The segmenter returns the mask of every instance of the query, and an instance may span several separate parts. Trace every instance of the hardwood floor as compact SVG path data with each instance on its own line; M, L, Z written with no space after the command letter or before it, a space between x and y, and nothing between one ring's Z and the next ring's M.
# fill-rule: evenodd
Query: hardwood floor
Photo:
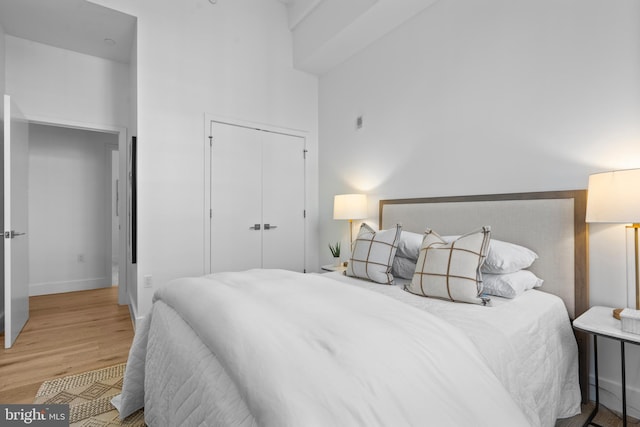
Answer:
M126 361L134 334L128 308L117 304L117 286L103 289L30 297L30 318L11 349L0 349L0 403L32 403L39 386L45 380L109 366ZM1 343L4 344L4 335L0 334Z

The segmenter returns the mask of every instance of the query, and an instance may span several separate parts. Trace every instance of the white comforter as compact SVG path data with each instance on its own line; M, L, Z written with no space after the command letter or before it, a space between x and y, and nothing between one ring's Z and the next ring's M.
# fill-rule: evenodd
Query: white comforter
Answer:
M347 284L383 294L443 319L464 332L478 348L488 365L524 412L532 426L553 427L558 418L570 417L580 413L581 397L578 370L578 349L567 312L561 299L554 295L536 290L530 290L513 300L494 297L490 308L474 304L462 304L431 298L421 297L402 290L402 286L384 286L334 273L326 275Z
M173 308L215 356L237 388L252 418L251 424L263 426L396 426L400 425L477 426L526 426L530 423L466 335L449 323L430 314L379 294L340 283L322 276L301 274L278 270L253 270L241 273L222 273L200 278L181 279L156 292L156 300ZM129 362L121 401L117 401L122 416L142 404L146 337L154 311L138 330Z

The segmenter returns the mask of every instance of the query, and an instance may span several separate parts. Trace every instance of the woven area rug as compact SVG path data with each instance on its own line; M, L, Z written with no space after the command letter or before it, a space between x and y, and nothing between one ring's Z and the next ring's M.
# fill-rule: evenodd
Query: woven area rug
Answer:
M54 404L69 404L70 409L69 416L71 426L97 427L102 426L145 426L143 410L140 410L123 420L119 419L117 410L111 405L110 400L121 391L126 363L48 381L42 384L36 396L34 403L39 404L49 403Z

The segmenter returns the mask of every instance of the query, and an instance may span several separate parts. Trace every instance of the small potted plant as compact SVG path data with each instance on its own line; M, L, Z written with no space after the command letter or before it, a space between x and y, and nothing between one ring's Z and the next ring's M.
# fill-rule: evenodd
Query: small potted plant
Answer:
M328 245L333 257L334 257L335 266L339 266L341 265L340 258L340 242L336 242L335 245L330 244Z

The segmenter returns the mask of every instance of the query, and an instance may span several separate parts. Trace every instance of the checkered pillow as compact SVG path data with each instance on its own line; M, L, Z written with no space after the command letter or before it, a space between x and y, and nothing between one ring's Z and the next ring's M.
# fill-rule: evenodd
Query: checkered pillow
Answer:
M480 230L466 234L449 243L445 242L437 233L430 229L426 229L412 282L405 288L410 292L418 295L446 299L451 301L484 304L485 302L480 297L482 290L482 279L480 269L486 258L490 239L490 227L486 226Z
M346 275L366 279L376 282L386 284L393 284L394 278L391 271L401 231L401 225L396 225L396 227L391 229L378 231L374 230L366 224L362 224L357 237L353 244L351 257L348 263Z

